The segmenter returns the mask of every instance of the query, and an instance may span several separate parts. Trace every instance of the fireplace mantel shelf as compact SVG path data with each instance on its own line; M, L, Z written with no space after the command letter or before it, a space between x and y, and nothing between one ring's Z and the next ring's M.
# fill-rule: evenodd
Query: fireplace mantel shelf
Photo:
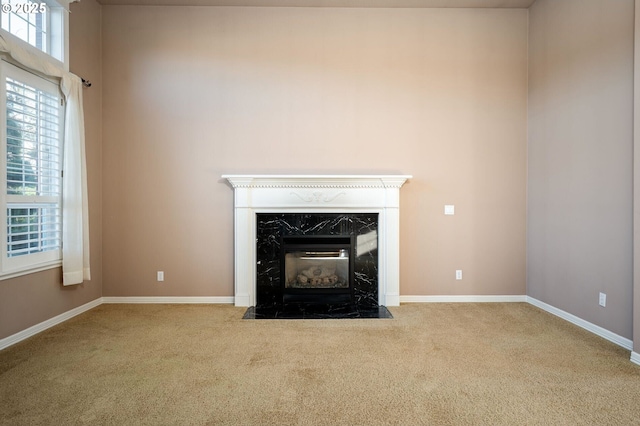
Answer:
M317 213L357 211L379 213L378 243L379 259L379 305L390 306L399 306L399 189L412 176L406 175L238 175L226 174L221 177L227 180L234 189L234 229L235 251L234 255L235 273L235 306L254 306L256 287L256 214L262 212L294 212Z
M222 179L227 179L233 188L346 188L398 188L402 186L404 182L412 177L411 175L222 175Z

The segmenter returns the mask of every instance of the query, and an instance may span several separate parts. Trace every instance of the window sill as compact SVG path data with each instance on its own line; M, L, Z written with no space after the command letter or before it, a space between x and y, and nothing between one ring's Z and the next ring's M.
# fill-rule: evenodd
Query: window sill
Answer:
M18 277L60 267L62 266L62 260L56 260L54 261L46 262L17 269L10 270L0 273L0 281Z

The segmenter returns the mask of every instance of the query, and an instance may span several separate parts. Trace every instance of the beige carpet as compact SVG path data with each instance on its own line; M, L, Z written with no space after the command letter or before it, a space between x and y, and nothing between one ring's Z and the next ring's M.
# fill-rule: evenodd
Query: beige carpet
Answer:
M347 320L241 320L245 309L222 305L104 305L0 352L0 425L144 424L151 425L229 424L234 425L448 425L519 425L640 424L640 367L629 362L629 352L525 303L503 304L410 304L390 309L395 319Z

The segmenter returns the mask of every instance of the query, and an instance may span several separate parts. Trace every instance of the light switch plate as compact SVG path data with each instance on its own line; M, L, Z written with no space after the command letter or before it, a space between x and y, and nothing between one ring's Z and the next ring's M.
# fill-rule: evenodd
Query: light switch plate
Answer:
M454 215L455 213L455 206L453 205L445 205L444 208L444 214L447 215Z

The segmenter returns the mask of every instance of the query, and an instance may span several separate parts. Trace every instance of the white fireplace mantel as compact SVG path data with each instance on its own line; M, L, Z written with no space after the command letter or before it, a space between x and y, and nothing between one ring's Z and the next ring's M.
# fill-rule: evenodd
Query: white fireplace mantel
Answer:
M407 175L223 175L222 178L228 180L234 190L234 231L235 247L234 254L235 306L255 306L256 299L256 213L378 213L378 260L379 304L386 306L399 306L399 188L413 176Z

